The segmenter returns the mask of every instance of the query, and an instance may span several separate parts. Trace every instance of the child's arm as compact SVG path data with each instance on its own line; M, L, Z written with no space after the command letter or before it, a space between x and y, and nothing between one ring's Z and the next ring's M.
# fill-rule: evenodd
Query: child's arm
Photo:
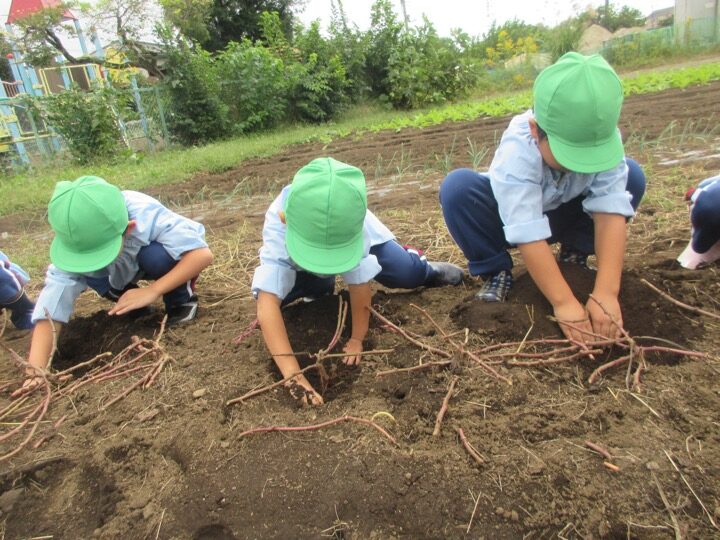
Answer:
M626 238L626 218L621 214L597 213L593 214L595 230L595 246L598 268L593 295L603 306L590 299L586 305L595 334L615 338L620 336L620 329L623 325L621 309L618 300L624 257ZM617 323L617 327L613 322L613 317Z
M582 304L577 300L562 274L550 247L545 240L517 245L530 274L537 286L553 307L555 317L560 323L560 327L567 338L584 343L592 341L589 334L593 331L586 312ZM569 328L561 323L566 322L576 328Z
M349 365L356 365L360 363L361 357L358 353L363 352L363 340L365 339L369 326L369 319L370 315L369 308L372 296L372 291L369 283L354 285L348 285L352 318L352 332L351 337L346 344L344 348L344 352L357 354L357 356L351 356L345 357L344 362Z
M48 320L43 319L37 321L33 330L30 349L28 356L28 362L32 367L26 369L25 374L27 378L21 388L12 393L13 397L20 395L29 389L37 385L39 381L36 377L38 374L36 368L42 371L46 369L48 364L49 358L53 348L53 324L55 329L55 339L58 338L63 325L57 321L53 321L52 325Z
M159 279L153 282L147 287L127 290L109 311L109 315L121 315L133 310L139 309L150 305L165 293L169 292L198 275L203 270L212 263L213 255L209 248L199 248L184 253L173 269Z
M263 291L259 291L257 301L257 316L265 343L284 379L300 371L300 366L294 354L290 343L280 307L282 302L276 295ZM303 375L297 375L293 380L310 393L305 395L313 405L319 405L323 403L322 397L315 391Z

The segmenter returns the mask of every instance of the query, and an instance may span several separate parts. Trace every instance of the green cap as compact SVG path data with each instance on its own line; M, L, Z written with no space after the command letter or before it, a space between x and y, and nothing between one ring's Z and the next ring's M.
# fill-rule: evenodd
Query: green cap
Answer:
M295 263L309 272L329 275L349 271L357 265L362 257L364 248L363 225L367 210L367 201L364 175L360 169L331 158L317 158L296 172L285 203L286 235L286 245L290 256Z
M48 220L55 234L50 250L50 257L53 264L62 270L70 272L90 272L101 269L111 263L118 255L122 246L122 236L128 225L128 211L121 191L101 178L92 176L83 176L72 182L68 181L58 182L48 207Z
M618 165L624 157L623 144L617 126L623 100L623 91L621 82L614 70L600 55L585 56L573 51L562 56L558 61L541 72L534 82L534 115L539 126L547 133L550 148L556 160L567 169L582 173L594 173L610 169Z

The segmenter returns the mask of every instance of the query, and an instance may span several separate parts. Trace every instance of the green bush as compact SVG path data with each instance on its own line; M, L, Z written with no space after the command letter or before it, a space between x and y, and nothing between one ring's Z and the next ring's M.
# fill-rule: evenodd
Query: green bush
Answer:
M366 69L368 80L372 93L376 96L387 96L390 91L388 78L389 74L389 59L398 46L403 26L398 20L389 0L376 0L372 7L371 14L371 26L367 33L368 46L367 50Z
M185 145L195 145L221 138L229 134L228 108L220 98L220 85L211 55L201 49L192 50L182 39L174 42L166 39L164 49L167 59L165 70L166 76L164 80L170 96L170 108L167 120L168 127L173 138Z
M289 85L286 76L283 61L266 48L247 41L240 43L232 43L216 58L216 68L220 83L220 96L227 107L234 131L238 133L254 131L271 127L285 119L288 105L287 100Z
M293 47L289 47L273 28L278 26L277 14L272 14L265 20L266 36L270 45L281 54L285 64L285 68L290 87L290 114L293 119L315 123L330 120L349 102L347 93L348 83L345 68L340 57L332 48L329 42L322 37L318 22L313 22L307 30L298 26Z
M64 92L35 99L34 104L47 124L51 126L63 139L68 150L75 161L85 165L97 159L106 159L116 156L121 135L114 110L120 108L123 104L118 102L117 94L110 88L97 88L89 92L84 91L75 86Z
M397 108L413 108L442 103L466 94L476 82L471 65L464 61L459 50L452 40L439 38L431 23L426 20L424 26L402 33L396 47L392 52L388 61L388 74L387 81L389 101Z

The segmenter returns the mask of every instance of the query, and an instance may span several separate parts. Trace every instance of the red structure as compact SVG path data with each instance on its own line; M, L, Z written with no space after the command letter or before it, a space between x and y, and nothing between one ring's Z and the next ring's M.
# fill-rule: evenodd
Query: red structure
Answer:
M17 20L42 10L43 9L56 7L62 3L61 0L12 0L7 21L7 24L12 24ZM77 20L77 18L70 10L66 10L64 14L64 20Z

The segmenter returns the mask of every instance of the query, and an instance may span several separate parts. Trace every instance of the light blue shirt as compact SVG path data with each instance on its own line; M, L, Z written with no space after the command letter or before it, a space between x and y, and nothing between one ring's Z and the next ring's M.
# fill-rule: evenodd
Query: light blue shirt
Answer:
M260 290L273 294L282 300L288 295L294 286L297 272L303 270L291 260L285 244L286 226L280 219L280 213L284 208L284 203L291 186L286 186L270 206L265 215L265 220L262 233L263 237L263 244L259 251L261 264L255 270L251 288L255 298ZM388 228L368 209L363 226L364 248L363 257L355 268L340 275L347 284L352 285L367 283L375 277L382 269L374 255L370 254L370 247L387 242L395 238Z
M532 136L528 122L533 116L531 110L513 118L503 135L490 167L489 175L494 196L497 201L507 243L516 245L551 238L549 221L545 213L581 195L586 196L582 203L585 212L591 214L596 212L622 215L629 218L634 216L634 211L630 203L632 195L626 190L628 170L625 160L612 169L598 173L588 174L572 172L565 173L550 168L543 160L536 141Z
M140 278L140 269L137 261L139 250L153 242L160 243L173 259L179 260L184 253L194 250L207 247L205 240L205 229L203 225L175 213L150 196L134 191L122 191L124 197L130 220L135 220L136 225L125 237L121 250L117 258L105 268L91 273L74 273L63 271L51 264L46 273L45 284L36 303L32 318L33 322L46 318L45 309L49 312L51 319L66 323L72 314L76 299L85 290L93 280L108 280L111 287L120 290Z

